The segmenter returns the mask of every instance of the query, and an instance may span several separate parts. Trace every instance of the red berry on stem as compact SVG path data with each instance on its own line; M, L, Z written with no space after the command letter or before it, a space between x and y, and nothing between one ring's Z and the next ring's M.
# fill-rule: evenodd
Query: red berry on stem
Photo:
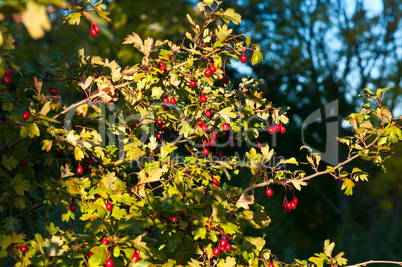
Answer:
M169 104L169 99L168 98L164 98L163 101L164 104Z
M272 263L269 263L268 267L274 267L276 266Z
M97 25L98 24L94 21L91 22L92 27L96 27Z
M172 216L172 220L173 222L177 222L177 218L174 216Z
M51 94L53 95L57 95L58 91L57 88L53 87L50 89Z
M284 126L281 126L280 133L283 134L287 131L286 130Z
M298 204L298 200L295 196L292 201L296 206Z
M197 122L197 125L201 127L204 123L202 122L204 121L200 120Z
M227 243L225 247L225 250L228 252L232 251L231 250L231 244Z
M218 256L220 252L220 249L218 248L214 248L213 253L215 256Z
M94 28L90 30L90 34L95 37L96 35L97 37L97 33Z
M108 245L109 244L109 240L107 238L103 238L101 242L102 242L103 245Z
M98 78L100 76L99 72L94 72L93 74L95 78Z
M105 262L105 266L108 267L113 267L114 264L112 259L107 259Z
M205 95L201 95L200 98L200 102L202 103L207 101L207 99Z
M288 211L287 205L285 204L282 205L282 210L284 211Z
M203 153L204 155L208 155L209 154L209 150L207 148L203 148Z
M230 127L228 123L224 122L226 123L223 123L222 127L223 131L228 131Z
M162 125L162 120L161 119L157 119L156 122L158 125Z
M225 75L226 76L223 76L222 80L224 84L228 84L230 81L229 77Z
M201 127L203 132L206 132L208 130L208 126L205 124L204 123Z
M22 115L22 119L25 120L26 120L30 117L30 113L28 112L24 112Z
M279 125L275 125L275 131L278 132L281 130L281 126Z
M290 211L292 208L292 203L290 202L289 201L286 205L288 210Z
M266 190L266 194L269 198L270 197L273 195L273 190L269 188L267 188Z
M83 172L83 168L80 166L78 166L76 170L77 174L82 174Z
M217 139L217 133L213 132L211 135L212 139L215 139L213 140Z
M269 133L272 134L274 133L274 127L270 126L268 130Z
M27 246L23 245L20 247L20 251L24 253L28 251L28 250Z
M224 237L220 242L219 245L220 243L220 247L225 247L227 243L227 241Z
M106 205L106 209L109 211L111 211L113 206L110 202L107 202Z
M216 178L213 178L212 184L216 186L220 183L219 182Z
M261 148L261 144L258 140L257 143L256 143L258 148Z
M27 167L27 162L23 160L20 162L21 167L22 166L23 167Z
M205 112L205 116L209 118L210 118L212 113L211 112L210 110L206 110Z
M75 212L76 210L76 208L74 204L70 204L68 207L69 211L71 212Z
M98 26L96 26L92 29L94 29L97 34L98 34L100 30Z
M159 62L158 65L159 69L162 71L166 70L166 67L164 63L163 62Z
M90 252L88 254L88 258L91 258L92 257L94 253Z
M162 137L163 136L159 133L156 135L157 139L161 139Z
M196 81L192 80L190 83L190 88L194 88L196 85Z
M240 58L241 62L243 63L247 62L247 57L244 55L243 54Z
M217 152L217 157L220 158L224 157L223 156L223 153L220 151Z
M132 261L136 263L139 261L139 255L134 253L132 257Z
M209 144L211 147L215 145L214 141L215 140L211 139L209 140Z
M10 77L8 76L4 76L3 79L3 81L6 85L10 83Z
M68 160L66 159L63 160L63 165L67 165L68 164Z
M176 99L172 97L170 99L170 103L173 105L177 104L176 103Z
M205 70L205 75L206 77L210 77L211 75L211 71L208 69Z
M171 141L175 141L176 139L176 135L171 135L170 139Z
M12 75L12 74L11 70L7 69L5 71L5 76L11 77Z
M161 128L162 128L163 131L165 131L167 127L166 124L162 124Z
M140 251L138 249L134 249L134 253L138 255L140 254Z
M216 68L214 64L209 67L209 71L212 73L216 72Z

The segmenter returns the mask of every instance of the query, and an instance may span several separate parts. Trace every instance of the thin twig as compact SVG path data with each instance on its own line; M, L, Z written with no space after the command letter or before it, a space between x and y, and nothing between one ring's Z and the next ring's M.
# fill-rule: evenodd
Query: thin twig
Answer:
M393 264L402 266L402 262L392 261L375 260L372 260L368 261L352 265L343 266L346 267L357 267L369 264L377 264L381 263L386 264Z

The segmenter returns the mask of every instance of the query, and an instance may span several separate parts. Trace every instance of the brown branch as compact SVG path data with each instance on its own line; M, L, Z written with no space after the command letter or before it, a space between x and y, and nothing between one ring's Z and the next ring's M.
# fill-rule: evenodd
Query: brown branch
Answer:
M0 155L4 154L6 151L17 144L22 141L22 138L20 137L18 138L1 149L0 150Z
M66 113L73 109L78 107L94 99L100 95L100 93L97 93L97 94L90 96L89 97L78 102L72 105L65 109L61 112L53 117L53 119L56 119L57 117Z
M17 219L18 219L23 217L28 214L44 205L44 201L40 201L42 202L39 202L33 205L25 210L21 212L15 216L12 216Z

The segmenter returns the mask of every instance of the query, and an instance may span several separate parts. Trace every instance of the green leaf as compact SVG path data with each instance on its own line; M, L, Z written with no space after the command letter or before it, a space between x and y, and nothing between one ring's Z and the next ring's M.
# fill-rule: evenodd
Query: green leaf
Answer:
M271 220L266 213L262 210L253 211L249 210L244 210L243 213L244 219L248 221L251 226L256 229L263 229L267 227L270 224Z
M298 164L297 160L293 157L285 160L283 159L280 160L279 164L288 164L286 163L293 164L298 165Z
M222 25L224 26L218 25L216 29L215 28L215 33L219 41L220 40L224 40L230 36L233 30L232 29L228 29L227 25Z
M9 232L16 230L15 229L15 227L18 223L18 219L15 218L11 216L9 216L2 220L2 223L4 223L4 229Z
M297 190L301 191L301 186L307 186L307 183L306 182L295 179L291 179L290 181Z
M323 258L315 257L310 257L308 260L312 262L318 267L323 267L324 260Z
M226 24L227 23L233 22L236 26L237 25L241 22L241 15L235 12L235 10L231 8L229 8L222 14L222 18Z
M251 61L252 65L260 64L263 59L263 56L261 52L256 50L253 53Z
M342 185L341 190L347 189L345 191L345 195L352 195L353 193L353 188L355 184L354 184L352 180L348 179L345 179Z
M52 147L52 142L53 144L52 140L43 140L42 143L42 150L46 150L48 152L50 151Z
M107 258L107 251L105 246L95 246L97 247L93 247L89 250L94 254L89 259L89 265L90 267L94 267L103 266L103 265Z
M258 255L264 246L266 242L263 238L259 237L254 237L246 236L243 241L242 248L242 250L247 251L253 251Z
M79 25L81 16L81 13L79 12L76 12L69 14L65 19L69 25Z
M47 114L51 109L51 101L49 101L45 103L42 108L40 112L41 115L46 116Z
M227 107L219 111L219 115L228 123L230 123L230 118L234 119L235 118L237 117L236 113L232 112L232 107Z
M2 159L2 163L5 168L9 171L11 171L17 166L18 162L16 159L14 159L12 155L8 158L7 155L3 155Z
M206 237L206 228L204 226L200 226L202 227L199 227L192 231L192 233L194 236L194 240L200 239L198 238L205 239Z
M326 241L325 239L324 246L324 251L325 255L328 255L326 256L331 257L333 249L334 249L335 244L333 241L331 244L328 238Z
M26 126L26 130L28 131L28 134L30 138L34 138L36 136L40 136L40 132L39 128L36 123L31 123Z

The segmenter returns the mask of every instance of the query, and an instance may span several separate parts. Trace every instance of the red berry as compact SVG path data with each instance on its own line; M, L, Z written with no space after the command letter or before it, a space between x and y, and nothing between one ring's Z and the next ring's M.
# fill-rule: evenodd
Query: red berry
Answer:
M270 197L273 195L273 190L269 188L267 188L266 190L266 194L269 198Z
M56 156L59 157L63 156L62 155L62 152L59 150L56 151Z
M227 243L225 247L225 250L228 252L232 251L231 250L231 244Z
M218 256L220 252L220 249L218 248L214 248L213 253L215 256Z
M53 95L57 95L58 91L57 88L53 87L50 89L51 94Z
M284 126L281 126L280 133L283 134L287 131L286 130Z
M96 27L97 25L98 24L94 21L91 22L92 27Z
M276 266L272 263L269 263L268 267L274 267Z
M211 71L208 69L205 70L205 75L206 77L210 77L211 75Z
M292 201L296 206L298 204L298 200L295 196Z
M240 58L241 62L243 63L247 62L247 57L244 55L243 54Z
M270 126L268 130L269 133L272 134L274 133L274 127Z
M97 78L100 76L99 72L93 72L94 77Z
M175 216L171 216L173 217L171 218L173 222L177 222L177 218Z
M209 220L207 223L207 227L211 227L212 224Z
M139 255L135 253L134 253L132 257L132 261L136 263L139 261Z
M211 112L210 110L206 110L205 112L205 116L209 118L210 118L212 113Z
M171 141L175 141L176 139L176 135L171 135L170 139Z
M223 76L222 80L224 84L228 84L230 81L229 77L225 75L226 76Z
M134 249L134 253L138 255L140 254L140 251L138 249Z
M107 245L109 244L109 240L107 238L103 238L101 242L102 242L102 244L106 246Z
M90 34L95 37L96 35L97 37L97 33L94 28L90 30Z
M83 165L83 167L84 171L88 171L89 170L89 166L87 165Z
M94 29L97 34L98 34L100 30L98 26L95 26Z
M216 186L220 183L219 182L216 178L213 178L212 184Z
M92 165L94 162L94 160L92 158L88 158L87 160L86 158L86 162L88 165Z
M10 77L8 76L4 76L3 79L3 81L6 85L10 83Z
M164 98L163 101L164 104L169 104L169 99L168 98Z
M176 103L176 99L172 97L170 99L170 103L173 105L177 104Z
M202 122L204 121L200 120L197 122L197 125L201 127L204 123Z
M190 88L194 88L196 85L196 81L192 80L190 83Z
M112 259L107 259L105 262L105 267L113 267L114 264Z
M163 136L159 133L156 135L157 139L161 139L162 137Z
M159 62L158 65L159 69L162 71L166 70L166 67L164 63L163 62Z
M90 252L88 254L88 258L91 258L92 257L94 253Z
M211 147L215 145L214 141L215 140L211 139L209 140L209 144Z
M228 131L230 127L229 128L229 124L225 122L226 123L223 123L222 127L223 131Z
M165 131L167 127L166 124L162 124L161 128L162 128L163 131Z
M219 242L220 247L225 247L227 243L227 240L223 238L220 242L220 244Z
M162 125L162 120L161 119L157 119L156 122L158 125Z
M296 204L292 202L290 202L291 205L291 209L295 209L296 208Z
M209 150L207 148L203 148L203 153L204 155L208 155L209 154Z
M290 202L289 201L286 205L288 210L291 210L292 208L292 203Z
M78 166L76 170L77 174L82 174L83 172L83 168L80 166Z
M209 67L209 71L212 73L216 72L216 68L214 64Z
M206 145L208 143L207 139L203 139L202 142L203 145Z
M11 77L12 75L12 74L11 70L7 69L5 71L5 76Z
M67 165L68 164L68 160L66 159L63 160L63 165Z
M281 126L279 125L275 125L275 131L278 132L281 130Z
M201 95L200 98L200 102L202 103L207 101L207 99L205 95Z
M282 210L284 211L288 211L287 205L285 204L282 205Z
M223 157L223 153L220 151L219 150L216 154L218 158L222 158Z
M28 112L24 112L22 115L22 119L25 120L26 120L30 117L30 113Z
M257 143L256 143L258 148L261 148L261 144L258 140Z
M208 126L205 124L204 123L201 127L203 132L206 132L208 130Z
M213 140L217 139L217 133L213 132L211 135L212 139L215 139Z
M107 202L106 204L106 208L109 212L110 211L112 210L112 206L114 206L109 202Z
M25 168L26 166L27 168L27 162L23 160L20 162L20 165Z
M76 210L76 208L74 204L70 204L68 207L69 211L71 212L75 212Z
M28 251L28 250L27 246L23 245L20 247L20 251L24 253Z

